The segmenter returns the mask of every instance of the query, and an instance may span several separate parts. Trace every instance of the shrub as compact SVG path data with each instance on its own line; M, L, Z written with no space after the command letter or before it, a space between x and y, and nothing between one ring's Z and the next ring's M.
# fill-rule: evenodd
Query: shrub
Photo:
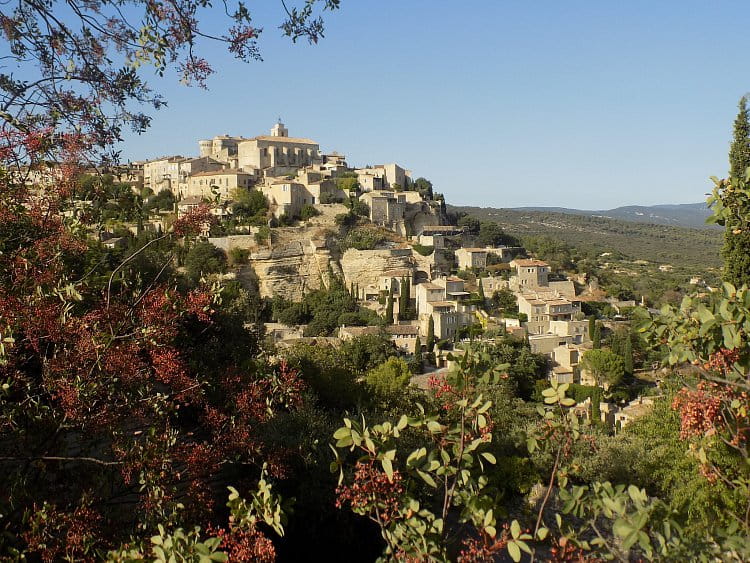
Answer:
M415 244L414 246L413 244L413 249L421 255L424 256L428 256L434 252L434 246L427 246L419 244Z
M303 220L307 220L313 217L320 215L320 211L316 209L312 204L307 204L303 206L300 212L300 218Z
M232 248L229 253L229 261L231 265L244 264L248 263L249 255L250 253L248 249L236 248Z

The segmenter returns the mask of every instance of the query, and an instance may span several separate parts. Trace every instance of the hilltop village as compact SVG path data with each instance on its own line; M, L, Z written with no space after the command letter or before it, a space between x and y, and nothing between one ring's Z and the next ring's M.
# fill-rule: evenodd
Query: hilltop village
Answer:
M584 312L583 303L607 299L616 310L637 305L605 297L585 275L572 278L553 271L547 263L530 255L504 232L448 215L444 199L425 178L412 178L411 171L396 163L351 167L343 154L322 152L317 141L292 136L280 121L267 134L249 138L224 135L198 142L198 157L168 156L128 164L116 170L115 178L143 196L148 218L135 221L113 214L107 229L97 234L105 248L126 247L129 237L170 231L175 220L199 209L208 209L213 220L204 222L200 239L228 258L229 269L221 273L199 272L202 276L234 280L273 304L271 318L263 322L267 338L280 350L304 341L327 347L370 334L386 334L415 368L412 383L423 386L430 375L439 374L464 352L464 343L510 337L527 342L531 353L545 357L546 378L558 382L608 389L608 379L583 363L584 355L598 346L599 323ZM592 414L591 396L578 403L582 415L599 418L611 427L625 425L652 403L650 397L616 403L599 402ZM312 292L329 289L335 284L346 289L356 309L325 320L305 312L305 297Z

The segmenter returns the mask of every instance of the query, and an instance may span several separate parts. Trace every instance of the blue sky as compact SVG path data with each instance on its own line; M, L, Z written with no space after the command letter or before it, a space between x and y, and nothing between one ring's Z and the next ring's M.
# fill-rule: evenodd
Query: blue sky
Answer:
M260 44L264 62L243 64L212 46L206 54L217 71L206 90L181 86L173 75L152 82L170 104L155 114L151 129L142 136L128 136L122 150L124 158L138 159L166 154L196 154L198 139L226 133L249 136L266 133L280 115L293 135L317 139L323 150L343 152L354 166L394 161L427 178L454 204L506 207L538 205L600 209L629 204L700 202L709 188L708 176L726 174L728 149L738 98L750 90L745 25L750 19L750 4L738 1L542 1L342 0L341 10L328 15L326 38L316 45L293 44L276 29L283 17L280 1L248 2L264 32Z

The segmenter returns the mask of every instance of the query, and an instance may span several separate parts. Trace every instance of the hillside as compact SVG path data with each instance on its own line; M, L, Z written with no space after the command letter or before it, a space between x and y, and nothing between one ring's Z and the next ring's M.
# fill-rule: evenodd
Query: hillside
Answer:
M716 229L716 225L706 225L705 221L710 212L705 202L685 204L668 204L648 206L632 205L606 210L584 210L556 207L525 207L513 208L513 210L524 211L537 211L547 213L551 212L626 220L634 222L695 228Z
M603 217L585 216L570 213L508 209L450 206L450 212L464 212L479 219L497 222L508 233L522 238L537 235L547 235L552 236L587 252L619 252L629 257L657 263L693 268L699 271L720 266L721 262L719 254L722 242L722 232L714 229L701 229L641 223Z

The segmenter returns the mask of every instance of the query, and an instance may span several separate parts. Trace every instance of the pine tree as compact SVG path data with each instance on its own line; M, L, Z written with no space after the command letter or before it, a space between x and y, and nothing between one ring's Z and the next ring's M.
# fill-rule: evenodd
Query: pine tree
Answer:
M724 244L722 250L722 255L724 262L723 279L739 287L744 284L750 285L750 233L745 229L735 233L733 226L727 226L724 236ZM744 182L746 171L750 165L750 119L747 106L747 99L743 96L738 104L739 110L734 123L733 140L729 148L730 177Z
M394 320L394 297L393 284L391 286L387 300L386 313L385 317L385 321L387 325L393 324Z

